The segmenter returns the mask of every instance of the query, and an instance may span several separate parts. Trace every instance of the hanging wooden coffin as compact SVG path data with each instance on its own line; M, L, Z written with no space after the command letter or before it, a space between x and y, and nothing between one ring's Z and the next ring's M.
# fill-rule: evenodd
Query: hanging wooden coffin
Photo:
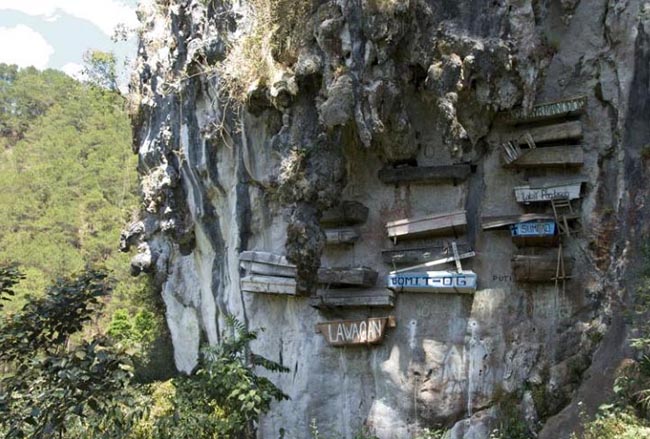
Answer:
M384 184L397 184L401 183L410 184L431 184L466 180L472 170L469 164L456 164L454 165L423 166L410 166L394 168L390 167L385 168L379 171L378 177Z
M516 159L506 164L505 166L516 168L549 168L554 167L571 168L579 167L584 164L584 154L581 146L555 146L551 147L543 147L526 150Z
M450 241L449 243L440 243L428 245L424 245L419 247L405 247L386 250L382 250L382 259L385 264L394 265L413 265L427 262L452 256L452 249ZM471 248L467 242L457 242L457 248L460 253L466 253L471 251Z
M384 289L358 289L346 288L344 289L323 289L319 290L317 295L310 297L309 302L312 307L320 309L337 308L352 308L365 307L392 308L394 305L394 295L391 291Z
M405 219L389 222L386 225L388 236L395 239L412 238L416 238L429 235L435 235L463 233L467 224L466 213L465 210L447 213L431 215L418 218Z
M288 262L286 257L268 252L254 251L245 251L240 254L240 267L250 274L256 274L272 276L288 277L292 278L296 276L296 266Z
M476 291L477 285L477 275L471 271L454 272L456 271L428 271L426 272L413 272L393 274L389 275L387 279L388 288L398 291L410 292L453 293L472 293Z
M587 102L587 98L583 96L576 98L568 99L536 105L530 112L526 112L522 109L516 109L501 115L501 119L511 124L537 122L539 121L570 117L579 115L583 112Z
M515 255L512 259L512 264L515 280L519 282L554 282L558 271L558 255L551 253L547 255ZM572 271L574 260L571 258L564 258L564 265L565 277L569 277Z
M257 293L283 295L297 295L296 290L296 283L295 279L286 277L265 276L257 275L250 275L241 278L240 285L242 291L249 293Z
M354 201L343 201L341 204L324 212L320 222L323 226L348 226L358 224L365 223L368 217L369 209L361 203Z
M326 245L352 245L359 239L359 235L357 231L353 228L346 228L326 229L324 230L326 237Z
M513 242L519 246L556 246L559 241L557 226L554 220L537 220L517 223L510 226L511 234Z
M571 200L580 198L581 194L581 188L582 182L564 182L556 183L550 182L542 186L535 187L531 185L523 186L518 186L514 188L515 195L517 202L527 204L533 202L549 202L554 199L560 199L562 198Z
M361 320L348 320L324 322L316 325L315 329L317 333L321 333L329 344L333 346L363 345L380 343L384 339L386 328L392 328L396 326L396 318L393 316L378 318L369 318Z

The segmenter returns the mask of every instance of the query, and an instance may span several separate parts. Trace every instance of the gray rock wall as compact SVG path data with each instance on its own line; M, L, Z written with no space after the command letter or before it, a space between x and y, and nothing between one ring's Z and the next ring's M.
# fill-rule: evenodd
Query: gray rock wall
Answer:
M644 229L645 196L642 149L648 144L648 4L638 0L585 2L370 0L315 2L298 60L285 68L280 80L252 89L248 103L240 110L227 101L216 72L205 68L222 62L244 16L218 1L168 0L142 5L143 32L133 85L135 150L138 154L144 199L142 220L125 230L122 248L138 247L132 272L153 272L165 302L178 370L189 373L196 364L200 343L218 343L226 313L234 313L251 328L265 328L252 349L289 367L292 372L271 377L292 399L275 405L259 424L259 437L276 438L283 427L287 438L309 438L309 425L314 419L321 433L351 438L363 425L382 439L415 437L424 427L442 425L452 429L452 438L487 438L506 401L514 401L530 429L550 438L567 437L575 424L578 399L595 408L602 397L588 388L607 388L612 370L623 355L626 332L620 318L630 280L625 267ZM515 283L510 259L518 251L507 231L482 231L481 217L531 211L515 201L512 188L532 178L567 174L568 170L516 170L503 168L498 144L506 129L497 113L579 95L588 97L582 117L584 165L578 172L587 177L579 207L581 232L565 242L565 254L575 259L574 276L564 290L553 285ZM478 273L479 287L474 295L397 293L394 309L350 309L318 310L309 306L309 295L315 294L318 266L368 266L380 272L376 290L383 291L389 267L381 261L381 250L393 247L384 227L389 220L467 209L469 222L466 237L478 254L462 265ZM298 288L304 295L292 297L244 293L240 289L239 253L247 249L284 254L297 266ZM333 348L313 328L317 322L394 315L398 322L379 346ZM471 162L471 177L454 183L385 185L377 177L379 170L392 163L411 160L422 166ZM322 212L343 200L359 201L369 208L369 219L359 227L360 240L353 247L327 247L319 222Z

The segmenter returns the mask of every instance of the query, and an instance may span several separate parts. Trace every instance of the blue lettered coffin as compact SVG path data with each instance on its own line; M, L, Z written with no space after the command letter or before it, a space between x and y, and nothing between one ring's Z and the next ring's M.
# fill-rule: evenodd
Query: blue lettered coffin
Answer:
M477 285L477 275L471 271L463 271L459 272L451 271L428 271L426 272L411 272L394 274L388 275L387 282L388 288L396 291L411 292L450 293L472 293L476 291Z

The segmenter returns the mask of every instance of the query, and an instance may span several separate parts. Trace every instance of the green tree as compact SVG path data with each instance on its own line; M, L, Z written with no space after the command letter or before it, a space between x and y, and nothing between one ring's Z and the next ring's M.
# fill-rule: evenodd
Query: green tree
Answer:
M118 91L117 81L116 58L113 53L96 50L90 50L85 52L83 56L84 66L83 73L89 83L93 85L113 91Z
M57 280L42 297L30 297L21 311L4 317L0 324L0 362L11 363L14 367L0 382L0 432L6 438L62 438L70 426L83 419L88 433L97 437L124 437L137 420L134 398L128 391L132 375L130 357L112 347L107 339L99 337L83 341L72 349L68 346L71 336L80 332L85 324L95 315L100 304L99 298L106 295L111 289L104 271L87 270L75 277Z

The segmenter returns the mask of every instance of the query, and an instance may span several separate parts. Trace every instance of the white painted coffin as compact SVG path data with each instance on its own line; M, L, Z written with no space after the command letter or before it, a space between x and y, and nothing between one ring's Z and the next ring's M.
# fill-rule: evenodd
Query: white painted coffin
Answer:
M456 271L428 271L426 272L413 272L392 274L387 277L387 282L388 288L396 291L411 292L452 293L472 293L476 291L477 287L477 275L471 271L454 272Z
M465 209L453 212L433 215L417 218L405 219L389 222L386 225L388 236L392 238L407 238L448 233L463 232L467 224L466 213Z

